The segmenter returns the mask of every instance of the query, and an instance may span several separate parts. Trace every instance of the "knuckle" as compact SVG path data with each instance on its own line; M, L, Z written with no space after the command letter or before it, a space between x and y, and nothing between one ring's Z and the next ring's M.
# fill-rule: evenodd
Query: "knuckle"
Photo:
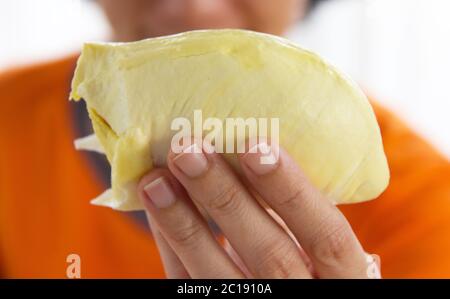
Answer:
M203 232L203 227L198 221L192 220L192 221L185 223L177 225L177 228L171 232L171 237L175 243L182 247L194 247L198 244Z
M300 209L311 211L314 211L317 207L317 194L315 194L313 189L309 185L302 183L294 182L282 193L286 194L278 200L278 204L280 208L290 211Z
M270 243L260 247L260 253L259 258L255 267L254 273L257 278L293 278L300 268L299 262L299 258L297 253L288 242L291 241L281 241L283 242Z
M316 237L313 241L311 247L311 251L317 261L323 265L328 266L334 266L341 263L347 255L350 250L352 249L353 243L351 230L347 222L343 221L326 219L327 224L322 226L322 228L318 230Z
M239 202L240 191L238 187L234 185L229 185L231 186L219 188L219 190L209 199L207 203L208 207L212 210L220 211L221 213L228 214L238 209L240 201Z
M292 191L288 191L288 194L283 198L279 200L279 205L284 208L289 209L294 209L298 208L299 205L301 200L305 195L305 191L303 187L299 186L293 186L295 187L289 189Z

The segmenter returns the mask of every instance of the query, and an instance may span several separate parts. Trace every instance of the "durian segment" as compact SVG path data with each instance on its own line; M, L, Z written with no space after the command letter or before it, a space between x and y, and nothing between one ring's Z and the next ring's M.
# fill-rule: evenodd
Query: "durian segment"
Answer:
M91 135L76 139L74 142L75 149L79 150L83 150L95 152L102 154L106 153L105 152L100 142L95 134L91 134Z
M95 132L111 164L112 193L107 199L103 198L101 204L120 210L134 210L143 208L137 199L136 185L140 177L155 165L164 165L172 136L177 132L171 131L171 122L177 117L185 117L193 123L194 110L201 109L203 118L214 117L224 120L228 118L280 118L280 143L294 158L315 185L335 203L353 203L376 198L386 187L389 180L389 172L379 129L372 109L366 97L356 85L315 54L278 37L244 30L204 30L128 43L86 43L80 56L72 85L71 99L86 101Z
M90 203L94 205L105 206L113 208L115 208L114 203L114 201L112 201L113 196L113 192L110 188L106 190L98 196L96 198L92 199Z

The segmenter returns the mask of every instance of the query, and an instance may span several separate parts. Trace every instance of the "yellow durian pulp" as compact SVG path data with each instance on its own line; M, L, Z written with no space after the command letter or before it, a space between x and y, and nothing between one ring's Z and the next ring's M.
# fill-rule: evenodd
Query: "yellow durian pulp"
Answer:
M315 54L299 47L284 39L270 35L241 30L203 30L127 43L86 43L79 59L72 84L71 100L85 99L99 145L84 145L82 140L78 146L103 150L111 165L111 188L92 202L120 210L138 210L143 208L137 197L136 186L140 178L155 165L163 167L174 132L170 125L175 117L185 117L193 122L194 110L201 110L203 118L214 117L224 120L228 118L279 118L279 142L301 167L313 184L335 203L354 203L376 198L386 187L389 180L389 172L379 128L372 109L366 97L356 85Z

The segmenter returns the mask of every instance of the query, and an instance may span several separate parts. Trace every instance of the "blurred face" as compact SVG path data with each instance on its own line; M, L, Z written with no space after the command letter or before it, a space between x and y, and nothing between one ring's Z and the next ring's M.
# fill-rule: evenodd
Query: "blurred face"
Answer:
M247 29L281 35L296 19L301 18L307 9L308 0L125 0L97 0L105 12L113 28L116 41L131 41L151 37L171 34L189 30L223 28L238 28Z

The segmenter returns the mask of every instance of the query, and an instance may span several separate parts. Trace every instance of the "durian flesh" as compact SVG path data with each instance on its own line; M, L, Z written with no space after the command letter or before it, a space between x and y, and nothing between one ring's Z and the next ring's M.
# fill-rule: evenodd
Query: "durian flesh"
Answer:
M142 208L135 189L139 179L156 165L163 166L175 131L171 130L171 123L177 117L184 117L193 121L194 110L201 110L203 118L214 117L224 120L228 118L279 118L279 142L297 162L315 186L336 203L354 203L376 198L386 187L389 180L389 172L378 125L368 100L356 85L315 54L278 37L244 30L203 30L129 43L86 43L79 59L72 84L71 100L85 99L96 136L111 165L111 188L92 202L120 210L138 210ZM84 145L98 150L98 144Z

